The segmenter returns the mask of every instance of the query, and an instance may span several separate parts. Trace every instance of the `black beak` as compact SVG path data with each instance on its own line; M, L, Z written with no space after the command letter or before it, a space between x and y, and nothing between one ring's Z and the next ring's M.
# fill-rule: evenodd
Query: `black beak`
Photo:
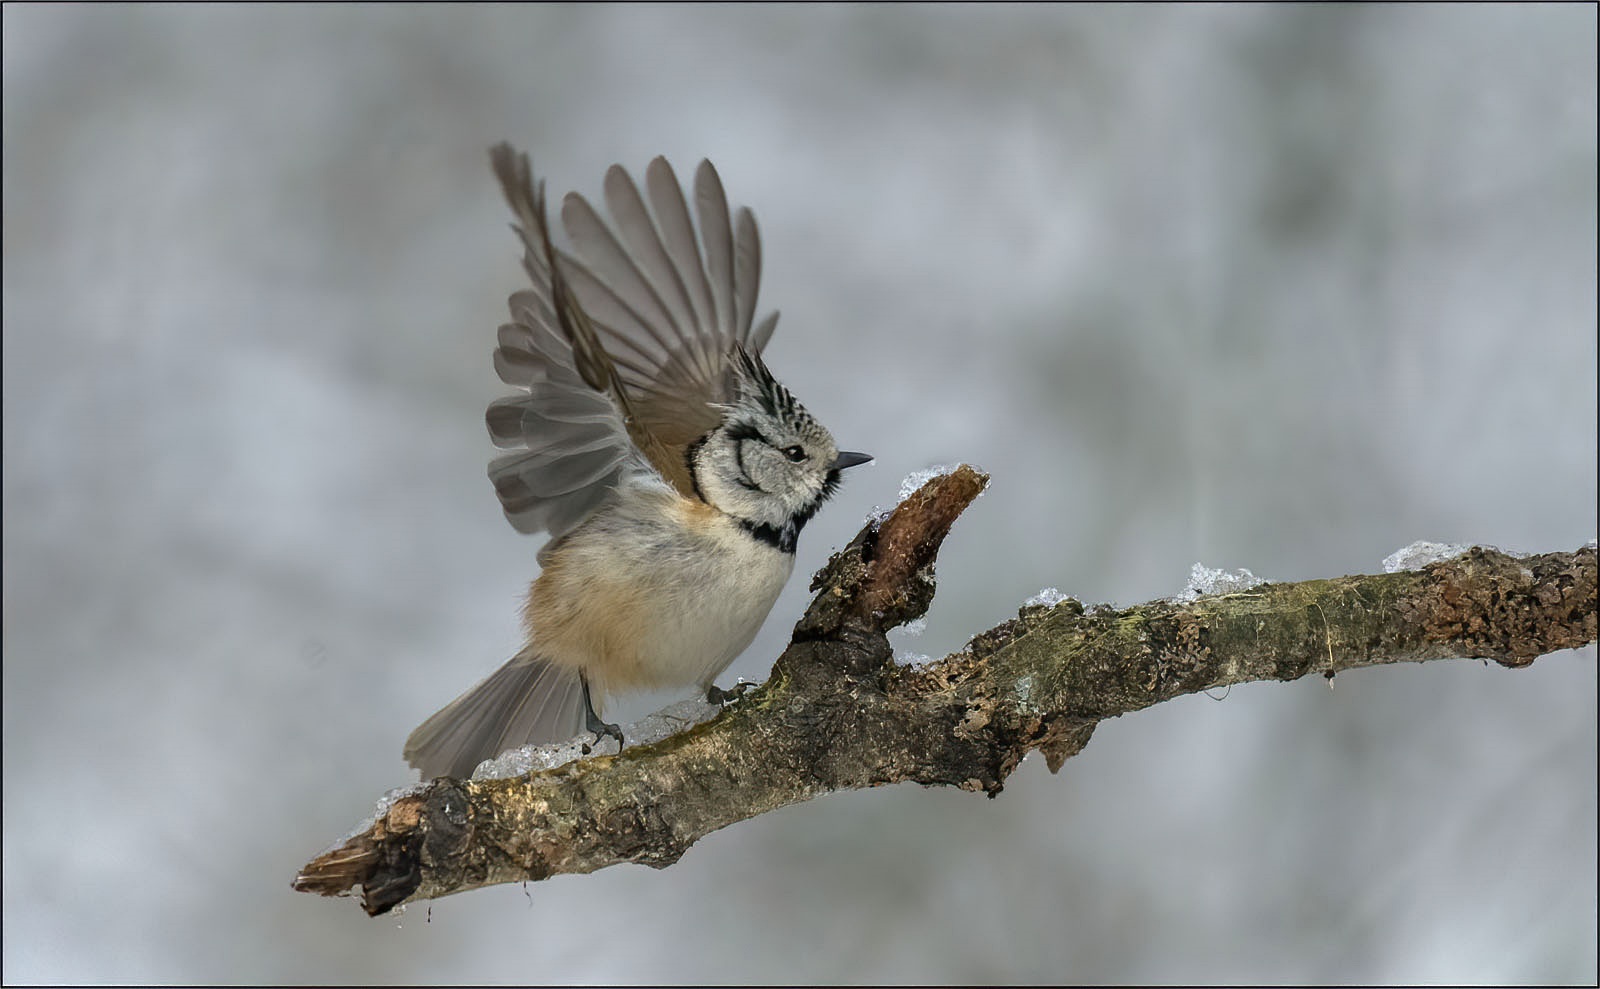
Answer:
M874 461L872 455L858 452L840 452L830 466L832 470L842 470Z

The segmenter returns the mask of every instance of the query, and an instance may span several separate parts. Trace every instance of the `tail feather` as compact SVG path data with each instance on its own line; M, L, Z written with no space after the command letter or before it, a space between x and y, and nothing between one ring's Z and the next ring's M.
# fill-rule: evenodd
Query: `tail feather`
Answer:
M564 741L584 730L585 715L581 680L576 670L521 654L429 718L409 736L403 756L428 779L439 775L467 779L480 762L522 745Z

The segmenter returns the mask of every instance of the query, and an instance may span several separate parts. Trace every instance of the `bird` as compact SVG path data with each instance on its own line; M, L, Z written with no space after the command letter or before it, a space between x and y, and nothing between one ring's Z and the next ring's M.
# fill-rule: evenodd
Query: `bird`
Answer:
M694 172L693 215L674 171L663 156L648 163L643 191L620 164L608 169L603 188L611 225L577 192L563 197L560 220L577 255L553 247L542 180L535 186L528 156L503 142L491 149L491 166L513 215L530 284L509 297L510 321L499 327L493 362L500 380L519 391L490 403L485 416L491 441L504 452L487 471L507 521L521 534L547 533L522 613L527 642L509 661L421 724L408 738L402 754L424 777L469 777L480 762L522 745L567 741L587 731L623 744L622 731L597 713L607 697L630 690L698 687L713 704L729 698L714 681L753 640L792 572L798 533L840 485L841 472L873 460L868 454L839 450L833 436L768 369L762 355L776 328L778 312L754 319L762 259L758 227L748 207L731 214L720 176L708 160Z

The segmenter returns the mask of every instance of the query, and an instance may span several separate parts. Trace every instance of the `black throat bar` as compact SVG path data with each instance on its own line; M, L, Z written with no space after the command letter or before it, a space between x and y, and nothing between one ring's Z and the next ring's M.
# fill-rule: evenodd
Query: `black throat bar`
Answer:
M791 522L780 527L741 519L735 519L742 529L759 541L788 554L794 554L798 538L799 526Z

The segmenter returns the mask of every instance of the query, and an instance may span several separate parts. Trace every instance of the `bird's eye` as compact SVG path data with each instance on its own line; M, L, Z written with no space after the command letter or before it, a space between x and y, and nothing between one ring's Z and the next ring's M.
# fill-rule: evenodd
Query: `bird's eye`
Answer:
M805 459L806 455L802 447L798 445L790 445L781 451L789 461L797 463Z

